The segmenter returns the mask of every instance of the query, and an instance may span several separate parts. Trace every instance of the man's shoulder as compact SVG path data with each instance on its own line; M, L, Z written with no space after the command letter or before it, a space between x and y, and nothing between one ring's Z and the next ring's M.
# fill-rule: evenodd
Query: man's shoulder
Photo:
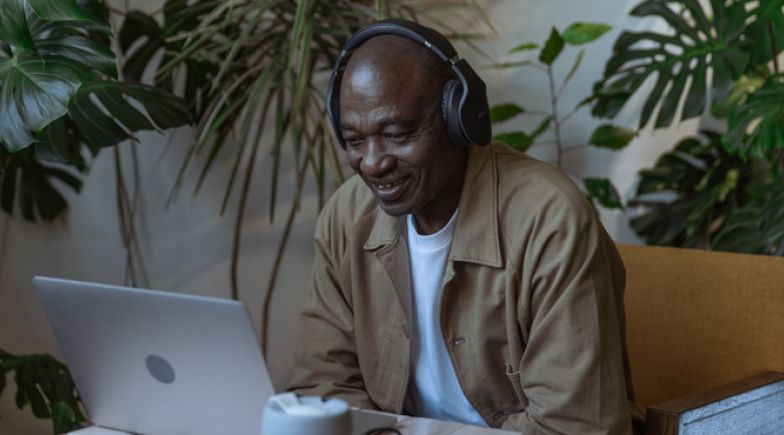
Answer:
M563 172L557 168L545 162L519 152L504 145L494 145L494 151L498 176L498 198L499 210L502 214L532 217L557 210L582 219L593 219L594 212L584 194L576 184Z

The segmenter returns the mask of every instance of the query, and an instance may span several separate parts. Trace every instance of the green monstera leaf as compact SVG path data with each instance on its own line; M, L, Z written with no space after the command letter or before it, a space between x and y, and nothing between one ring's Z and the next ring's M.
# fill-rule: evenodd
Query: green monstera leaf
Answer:
M784 147L784 73L769 78L760 89L749 95L744 103L737 106L729 113L729 132L725 139L725 144L730 151L745 155L751 154L757 157L763 157L773 150Z
M85 150L94 155L102 148L134 138L134 132L142 130L165 129L189 123L190 115L182 100L165 91L144 85L117 81L117 61L110 44L110 28L105 8L96 0L11 0L0 9L0 159L3 163L0 169L0 206L10 214L18 207L27 220L53 220L66 209L67 203L60 190L66 187L77 191L82 187L78 173L86 170Z
M0 34L6 44L14 48L11 55L0 58L0 142L9 151L16 152L31 145L34 141L34 136L50 123L67 113L69 100L84 82L96 79L102 75L116 76L116 62L114 54L108 47L90 38L88 27L90 23L109 26L107 22L99 18L90 18L74 0L13 0L3 12L0 22L8 23L10 27ZM32 14L25 13L28 8Z
M10 152L19 151L33 143L35 132L39 132L51 122L67 113L69 100L81 85L80 67L73 62L63 57L53 57L49 58L22 53L0 63L0 140Z
M742 1L752 7L751 20L748 24L745 33L744 46L751 55L751 65L762 65L768 63L780 50L784 49L784 11L784 0L765 0L757 2L750 0Z
M134 139L132 133L136 131L157 129L161 130L186 124L190 118L188 110L180 101L166 93L145 85L113 81L97 81L84 84L71 100L69 109L71 117L84 136L88 144L98 147L114 145L129 139ZM145 112L138 110L131 102L139 104L144 108ZM106 111L97 105L91 97L97 99ZM121 116L110 116L114 114L121 114Z
M68 368L61 362L49 355L42 354L24 355L13 355L0 348L0 394L4 390L6 374L13 374L13 378L17 388L14 397L15 404L20 410L29 405L35 417L52 419L54 433L58 434L73 431L81 428L86 419L81 409L81 402Z
M759 190L759 194L744 207L734 210L729 216L726 223L715 239L713 247L719 250L770 255L784 256L784 184L779 182L770 184Z
M654 167L640 171L641 180L635 198L629 202L630 206L644 208L643 213L631 221L632 228L650 244L659 245L695 247L707 247L728 215L733 209L746 203L749 198L748 191L753 179L754 167L742 158L728 153L721 144L721 136L714 132L702 132L702 137L684 139L671 151L659 158Z
M718 99L731 89L732 81L741 76L750 60L747 22L769 9L760 6L750 10L746 5L754 3L744 0L728 1L710 0L710 9L702 7L698 0L647 0L636 6L630 14L640 17L654 17L667 23L672 30L665 32L623 32L616 41L613 54L607 64L603 79L595 85L593 111L595 116L614 117L649 77L655 77L655 84L649 92L641 111L638 127L643 128L651 121L655 108L660 107L654 123L656 128L669 126L675 121L680 103L683 99L681 119L696 117L704 112L708 95L708 76L712 74L712 95Z

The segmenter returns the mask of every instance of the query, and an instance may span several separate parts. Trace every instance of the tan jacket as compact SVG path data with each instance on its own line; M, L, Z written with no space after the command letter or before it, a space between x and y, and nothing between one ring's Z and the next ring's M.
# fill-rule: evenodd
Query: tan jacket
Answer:
M626 385L625 338L622 296L626 276L618 253L580 190L556 169L495 142L487 147L471 147L452 245L444 277L440 319L442 333L458 379L467 399L490 426L521 430L525 435L559 433L576 434L631 433ZM402 414L410 370L411 285L404 219L391 217L379 209L371 192L358 177L353 177L336 192L320 215L316 231L312 291L302 315L302 340L290 389L299 393L338 397L360 407Z

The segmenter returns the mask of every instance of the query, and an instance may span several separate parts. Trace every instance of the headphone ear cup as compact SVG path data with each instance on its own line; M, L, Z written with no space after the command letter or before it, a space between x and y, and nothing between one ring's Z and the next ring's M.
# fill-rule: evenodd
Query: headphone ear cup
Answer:
M448 136L451 142L456 145L469 146L471 143L465 137L462 132L459 106L460 102L460 98L463 92L461 83L456 80L450 80L446 82L442 93L441 112Z

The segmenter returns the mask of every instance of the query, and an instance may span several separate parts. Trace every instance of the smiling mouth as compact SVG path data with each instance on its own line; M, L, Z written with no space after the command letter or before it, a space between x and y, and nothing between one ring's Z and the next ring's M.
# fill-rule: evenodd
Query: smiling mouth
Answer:
M405 190L406 184L410 177L405 177L394 181L383 183L373 183L375 193L377 198L383 201L393 201L399 198Z
M396 181L385 184L377 184L377 186L381 189L390 189L394 188L394 187L402 184L405 180L406 179L404 179Z

